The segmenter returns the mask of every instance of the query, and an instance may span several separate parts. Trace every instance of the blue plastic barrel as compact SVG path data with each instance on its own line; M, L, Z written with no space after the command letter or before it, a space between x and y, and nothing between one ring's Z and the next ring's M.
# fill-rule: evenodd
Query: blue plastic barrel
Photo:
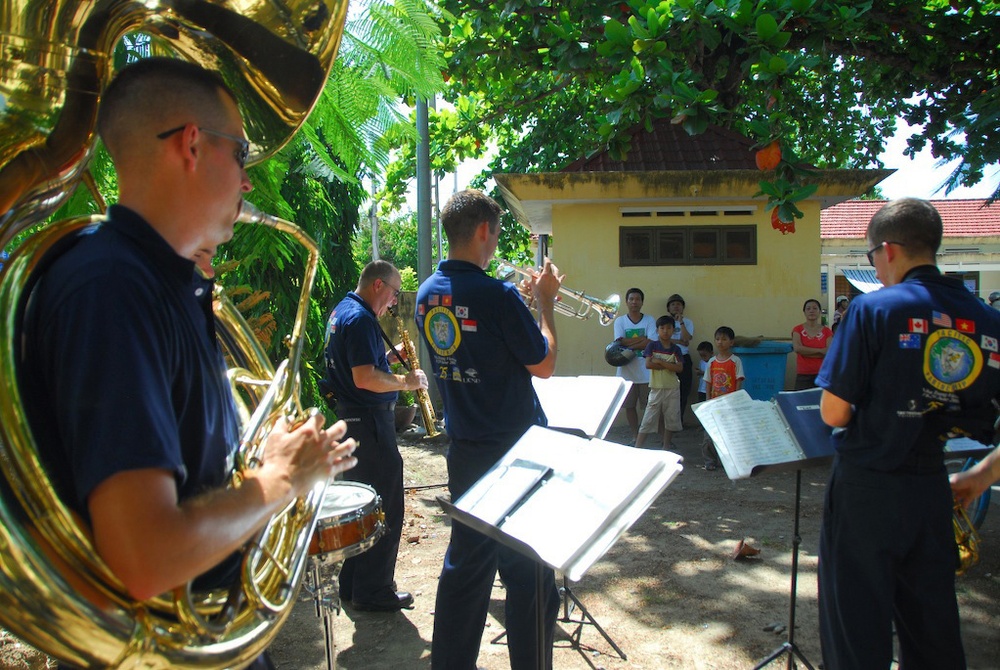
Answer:
M742 361L745 378L742 387L754 400L770 400L783 389L788 355L792 350L791 343L774 341L763 341L753 347L734 347L733 351Z

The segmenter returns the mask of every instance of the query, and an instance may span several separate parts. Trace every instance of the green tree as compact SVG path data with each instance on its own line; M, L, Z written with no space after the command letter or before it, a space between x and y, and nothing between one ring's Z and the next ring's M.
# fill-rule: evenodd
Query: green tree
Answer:
M439 28L423 0L375 0L347 21L337 59L315 108L291 142L248 170L255 188L248 198L264 211L298 224L321 248L321 261L309 307L309 320L303 359L309 373L303 376L304 400L321 406L315 380L324 372L309 367L321 359L325 319L336 300L356 285L358 270L351 254L351 237L358 224L358 208L365 199L360 176L384 171L389 163L390 137L415 136L415 132L400 103L417 95L429 97L441 89L444 63L438 50ZM271 323L275 333L266 347L274 363L286 356L283 338L290 329L297 306L305 256L300 246L289 238L260 226L238 226L233 240L219 251L220 282L237 297L251 295L247 315L257 323ZM114 170L100 146L90 168L104 197L114 202ZM54 216L58 218L100 210L93 197L81 188ZM137 56L124 43L116 50L116 67Z
M791 167L801 161L823 168L879 167L878 156L900 117L921 128L909 140L910 152L928 145L940 160L962 159L948 185L974 184L982 179L984 167L1000 162L1000 52L997 48L1000 2L967 0L636 0L613 3L590 0L441 0L442 49L448 63L446 99L454 106L453 118L438 118L431 154L443 165L470 150L490 144L498 150L489 172L553 171L582 156L607 148L617 156L629 151L629 130L668 117L694 135L711 123L734 129L764 146L777 139L782 149L781 165L767 180L778 199L791 197L804 178Z

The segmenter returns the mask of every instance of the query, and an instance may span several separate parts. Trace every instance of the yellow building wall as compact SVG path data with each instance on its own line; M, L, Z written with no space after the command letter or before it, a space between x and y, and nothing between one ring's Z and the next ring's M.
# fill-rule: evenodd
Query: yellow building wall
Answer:
M637 267L619 267L619 227L637 225L748 225L746 216L732 222L731 217L622 218L620 207L637 205L633 202L553 204L549 255L565 275L564 286L603 299L615 292L623 298L619 315L625 314L624 296L629 287L640 287L645 293L644 313L657 317L666 313L666 298L673 293L680 293L686 301L686 314L696 325L691 350L702 340L713 341L715 328L727 324L740 336L760 336L770 340L789 340L792 327L803 321L802 304L807 298L820 298L820 269L819 203L810 201L798 203L806 217L796 220L796 232L784 235L771 227L770 214L761 199L725 200L724 206L748 206L756 208L751 222L756 224L757 265L709 265ZM600 326L595 315L586 321L557 317L558 356L556 374L565 376L588 375L613 375L616 370L604 361L604 348L613 338L613 328ZM680 206L676 200L660 202L643 200L642 207L723 206L719 201L687 202Z

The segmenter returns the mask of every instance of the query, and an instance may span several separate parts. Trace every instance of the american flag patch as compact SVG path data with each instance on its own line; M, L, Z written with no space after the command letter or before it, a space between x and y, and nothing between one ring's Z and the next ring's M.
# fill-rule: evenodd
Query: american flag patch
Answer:
M466 331L477 332L477 321L473 320L466 319L461 321L461 330Z
M431 294L433 295L428 296L428 306L437 306L439 303L439 295L435 294Z
M955 328L959 331L965 333L975 333L975 322L971 320L963 319L956 319L955 324Z
M909 321L909 332L914 333L921 333L926 334L928 331L928 325L926 320L921 318L911 318Z
M948 328L952 328L952 321L949 315L934 311L932 314L932 320L933 324L943 327Z
M899 334L899 346L903 349L915 349L920 348L921 343L921 339L920 335L911 333L912 334Z
M455 313L457 318L468 318L469 314L467 306L455 306Z
M981 339L981 348L988 351L997 352L998 350L998 342L997 338L991 337L984 334Z

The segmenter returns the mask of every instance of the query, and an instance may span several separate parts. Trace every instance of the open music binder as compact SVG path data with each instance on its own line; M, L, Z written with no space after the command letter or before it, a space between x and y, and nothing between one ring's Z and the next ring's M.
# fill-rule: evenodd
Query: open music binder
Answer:
M454 518L482 532L494 528L517 543L531 548L531 554L576 582L594 564L641 515L682 470L681 457L671 452L636 449L598 439L587 439L555 430L534 426L465 494L446 509Z
M795 470L828 462L834 453L834 446L830 438L833 430L823 422L819 412L820 387L801 391L781 392L771 401L753 400L744 389L707 401L693 405L692 409L713 441L728 477L733 480L751 477L766 469Z
M548 420L550 428L583 436L604 438L612 426L633 382L611 376L554 376L546 379L533 377L533 386Z

